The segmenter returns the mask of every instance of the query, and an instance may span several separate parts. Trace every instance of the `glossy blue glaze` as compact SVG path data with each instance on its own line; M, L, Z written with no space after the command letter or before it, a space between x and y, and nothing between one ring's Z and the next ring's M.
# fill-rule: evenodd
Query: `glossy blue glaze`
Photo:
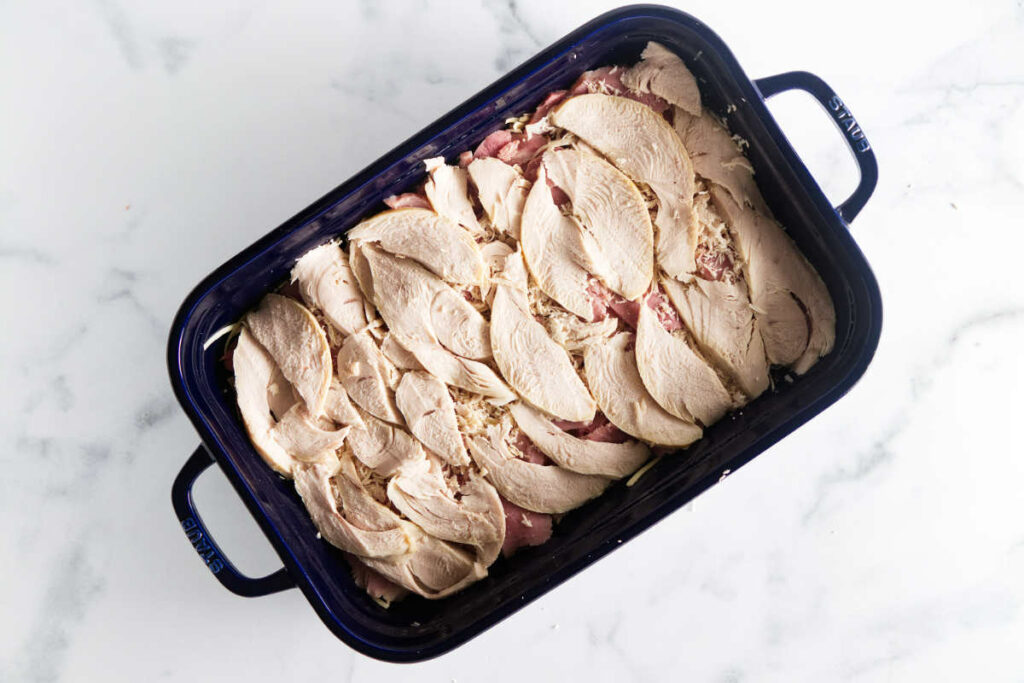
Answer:
M379 660L416 661L442 654L483 631L602 557L717 482L724 469L735 470L840 398L863 374L876 348L882 322L878 285L839 212L831 206L766 109L762 95L718 37L699 21L679 11L657 6L633 6L610 12L581 27L405 142L360 173L228 261L200 283L184 301L171 327L167 361L174 390L212 459L218 463L282 559L285 572L254 580L239 574L225 558L214 576L236 593L255 596L296 584L330 630L352 647ZM547 92L570 85L584 70L600 65L633 63L648 40L658 40L680 55L699 80L705 106L727 118L730 128L751 143L748 152L766 202L825 280L837 307L836 349L803 377L755 400L741 412L710 427L702 440L676 457L663 459L631 489L620 484L560 521L550 542L494 564L488 578L443 601L410 598L384 611L355 586L341 554L320 539L292 486L269 469L252 448L239 419L219 360L223 349L219 343L204 351L203 345L213 332L232 322L287 276L293 263L305 251L347 231L364 215L382 209L381 198L406 189L422 178L422 159L440 155L450 159L503 125L504 118L531 110ZM216 551L188 497L192 480L206 467L199 451L188 462L173 490L175 509L194 540L196 528ZM877 172L869 144L858 158L866 179L842 209L848 220L857 213L873 187ZM765 91L817 87L808 80L759 81ZM851 144L864 137L845 132ZM209 567L209 553L199 553Z

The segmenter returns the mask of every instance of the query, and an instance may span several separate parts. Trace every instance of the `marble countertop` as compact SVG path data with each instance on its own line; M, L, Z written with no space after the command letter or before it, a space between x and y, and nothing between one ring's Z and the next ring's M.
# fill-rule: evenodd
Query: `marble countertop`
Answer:
M878 274L885 302L885 327L875 360L861 382L831 409L632 543L452 654L415 666L386 665L353 653L327 632L297 590L251 601L230 594L214 581L185 542L169 504L169 485L198 439L170 392L164 361L167 330L179 302L203 275L394 145L612 2L290 2L156 3L98 0L87 3L3 3L0 7L0 374L3 384L0 447L0 681L291 680L374 681L855 681L1020 680L1024 672L1024 451L1011 433L1024 408L1024 289L1011 256L1024 252L1024 9L1019 2L974 3L967 12L881 1L846 6L790 0L739 6L699 0L684 7L720 33L752 77L805 68L825 78L849 104L877 151L882 182L851 230ZM784 94L770 105L830 197L839 203L857 182L853 164L826 116L803 94ZM276 569L276 557L219 472L201 478L197 499L225 552L252 575Z

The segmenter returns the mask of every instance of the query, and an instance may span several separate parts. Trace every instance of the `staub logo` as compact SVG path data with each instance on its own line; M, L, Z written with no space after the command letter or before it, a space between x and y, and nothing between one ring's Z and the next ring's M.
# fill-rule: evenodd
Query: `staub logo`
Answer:
M207 539L202 529L193 517L187 517L181 521L182 527L185 532L187 537L199 555L203 558L211 572L215 574L219 572L224 566L223 561L218 555L214 547Z
M829 100L828 105L834 118L841 128L845 130L846 134L852 143L855 149L860 152L865 152L869 150L870 146L861 129L852 114L841 99L834 94Z

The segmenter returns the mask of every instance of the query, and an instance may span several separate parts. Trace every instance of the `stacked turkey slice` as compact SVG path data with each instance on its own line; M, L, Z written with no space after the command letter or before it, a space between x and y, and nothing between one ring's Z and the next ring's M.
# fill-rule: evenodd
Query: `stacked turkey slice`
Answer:
M766 391L773 364L802 374L833 347L835 318L832 302L821 279L772 216L753 179L753 169L726 128L702 107L695 79L676 55L652 42L634 67L607 67L585 73L570 90L550 93L536 112L491 135L454 165L431 158L420 189L386 200L391 209L368 218L347 233L347 243L331 242L307 252L293 267L293 287L268 296L245 317L233 356L238 405L253 444L270 466L293 482L322 538L346 553L357 581L376 597L388 600L408 591L430 598L445 597L480 579L499 556L546 540L558 515L578 507L644 466L653 451L684 448L701 437L705 428Z

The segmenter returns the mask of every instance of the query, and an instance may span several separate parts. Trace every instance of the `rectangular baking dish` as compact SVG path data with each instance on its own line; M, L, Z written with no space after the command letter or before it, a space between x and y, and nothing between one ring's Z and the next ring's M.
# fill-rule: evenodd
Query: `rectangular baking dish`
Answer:
M171 499L186 536L213 575L228 589L243 596L258 596L297 586L329 629L352 648L383 661L418 661L449 651L529 603L671 513L717 482L725 470L734 471L841 397L861 377L877 346L881 324L880 292L868 265L847 229L874 189L878 172L871 147L845 105L819 77L799 71L751 82L722 41L695 17L662 6L638 5L612 11L582 26L420 132L215 270L188 295L173 321L168 346L169 371L175 394L203 441L174 482ZM380 210L383 197L405 190L423 177L422 160L440 155L448 158L473 147L507 118L532 109L547 92L567 86L585 70L601 65L633 63L648 40L660 42L680 55L699 80L705 106L726 118L731 130L747 140L758 184L769 206L823 278L837 307L836 349L794 383L782 382L733 417L713 425L702 440L682 453L661 459L633 488L619 483L598 499L564 517L550 542L497 562L486 579L440 602L411 597L385 611L355 586L341 554L321 540L291 484L274 474L249 444L220 362L223 342L204 345L217 330L232 323L288 275L295 260L307 250L345 232L370 212ZM767 110L763 99L788 89L803 89L818 99L837 124L860 166L861 178L856 192L837 208L830 204ZM263 578L244 577L221 553L192 504L191 490L196 477L217 462L283 561L283 569Z

